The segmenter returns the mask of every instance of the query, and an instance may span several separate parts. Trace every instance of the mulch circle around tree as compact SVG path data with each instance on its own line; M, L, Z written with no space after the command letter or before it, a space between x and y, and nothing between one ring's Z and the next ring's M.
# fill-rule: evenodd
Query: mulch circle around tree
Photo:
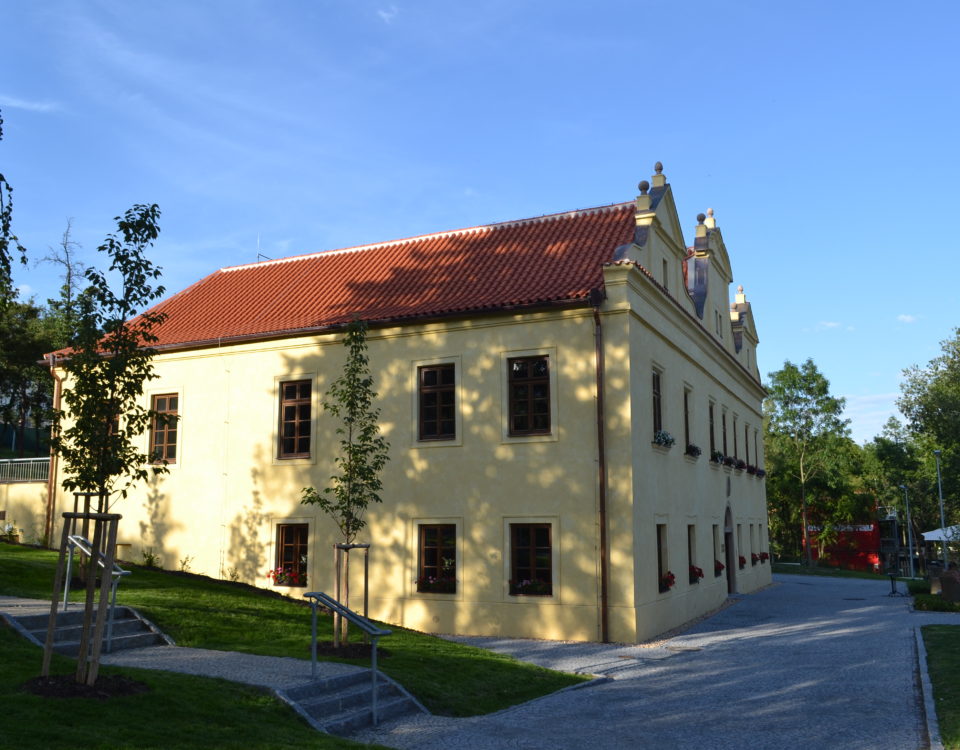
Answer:
M339 648L335 647L332 641L325 641L323 642L317 641L317 654L321 656L345 658L371 658L372 650L372 645L368 643L352 643L342 644ZM388 650L378 646L377 653L378 659L390 656L390 652Z
M22 688L27 692L47 698L91 698L100 700L146 693L152 691L148 685L121 675L99 675L94 686L78 683L74 674L32 678L23 684Z

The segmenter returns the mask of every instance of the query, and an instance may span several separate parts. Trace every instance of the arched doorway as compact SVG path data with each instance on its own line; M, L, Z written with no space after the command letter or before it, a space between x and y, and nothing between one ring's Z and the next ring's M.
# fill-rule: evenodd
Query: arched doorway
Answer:
M734 544L734 533L732 513L729 504L726 509L724 524L724 542L725 554L726 576L728 591L728 595L732 595L737 592L736 583L736 573L738 560L737 553Z

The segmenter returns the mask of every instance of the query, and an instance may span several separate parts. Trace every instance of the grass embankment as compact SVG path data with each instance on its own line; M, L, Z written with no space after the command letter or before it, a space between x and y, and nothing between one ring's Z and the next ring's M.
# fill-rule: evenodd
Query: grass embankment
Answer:
M20 685L39 674L41 651L7 627L0 625L0 699L6 718L0 731L1 748L44 748L48 750L74 750L78 748L134 748L138 750L232 748L255 749L296 747L322 749L368 747L314 731L272 696L257 689L220 680L148 670L102 668L101 674L121 674L149 685L150 692L107 700L47 698L25 692ZM73 674L75 661L54 655L52 674Z
M119 602L136 608L182 646L235 651L309 659L310 609L302 603L248 586L201 577L125 565L135 571L120 584ZM381 648L389 653L380 662L381 670L405 686L433 713L452 716L467 716L488 713L547 694L587 679L581 676L555 672L500 655L392 626L393 634L381 641ZM0 594L39 598L50 598L57 553L23 546L0 544ZM318 627L318 640L332 640L331 619L321 616ZM369 659L339 659L343 662L369 666ZM71 595L80 598L81 591Z
M927 654L927 665L933 689L937 718L944 747L950 750L960 750L960 626L944 625L930 625L922 627L922 633Z

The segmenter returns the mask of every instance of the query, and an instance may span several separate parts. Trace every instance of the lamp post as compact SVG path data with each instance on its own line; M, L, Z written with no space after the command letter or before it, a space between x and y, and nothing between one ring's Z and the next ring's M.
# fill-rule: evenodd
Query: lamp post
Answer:
M938 484L939 506L941 521L941 529L943 538L942 543L942 558L944 571L946 571L947 565L947 551L946 528L944 510L942 487L940 463L941 450L933 450L936 462Z
M909 506L908 493L906 485L900 485L900 487L903 491L905 500L907 524L908 528L908 540L909 562L910 577L915 578L914 557L914 550L912 530L912 525Z

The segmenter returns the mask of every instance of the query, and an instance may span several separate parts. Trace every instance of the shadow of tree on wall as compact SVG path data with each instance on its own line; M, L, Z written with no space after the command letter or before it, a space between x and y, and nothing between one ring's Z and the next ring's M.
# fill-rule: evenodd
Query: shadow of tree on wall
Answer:
M228 525L228 537L226 574L229 579L235 578L241 582L254 584L258 576L262 576L269 565L266 559L269 529L267 526L268 518L263 511L263 497L259 488L262 483L263 450L258 449L250 471L252 489L250 495L250 502L239 510Z
M174 569L177 563L176 552L167 547L167 536L185 526L182 522L169 520L167 497L161 490L162 475L151 474L147 481L147 491L142 504L148 520L139 522L141 548L139 552L145 559L148 552L159 556L158 564L161 568L165 559L169 569ZM121 507L118 512L123 512Z

